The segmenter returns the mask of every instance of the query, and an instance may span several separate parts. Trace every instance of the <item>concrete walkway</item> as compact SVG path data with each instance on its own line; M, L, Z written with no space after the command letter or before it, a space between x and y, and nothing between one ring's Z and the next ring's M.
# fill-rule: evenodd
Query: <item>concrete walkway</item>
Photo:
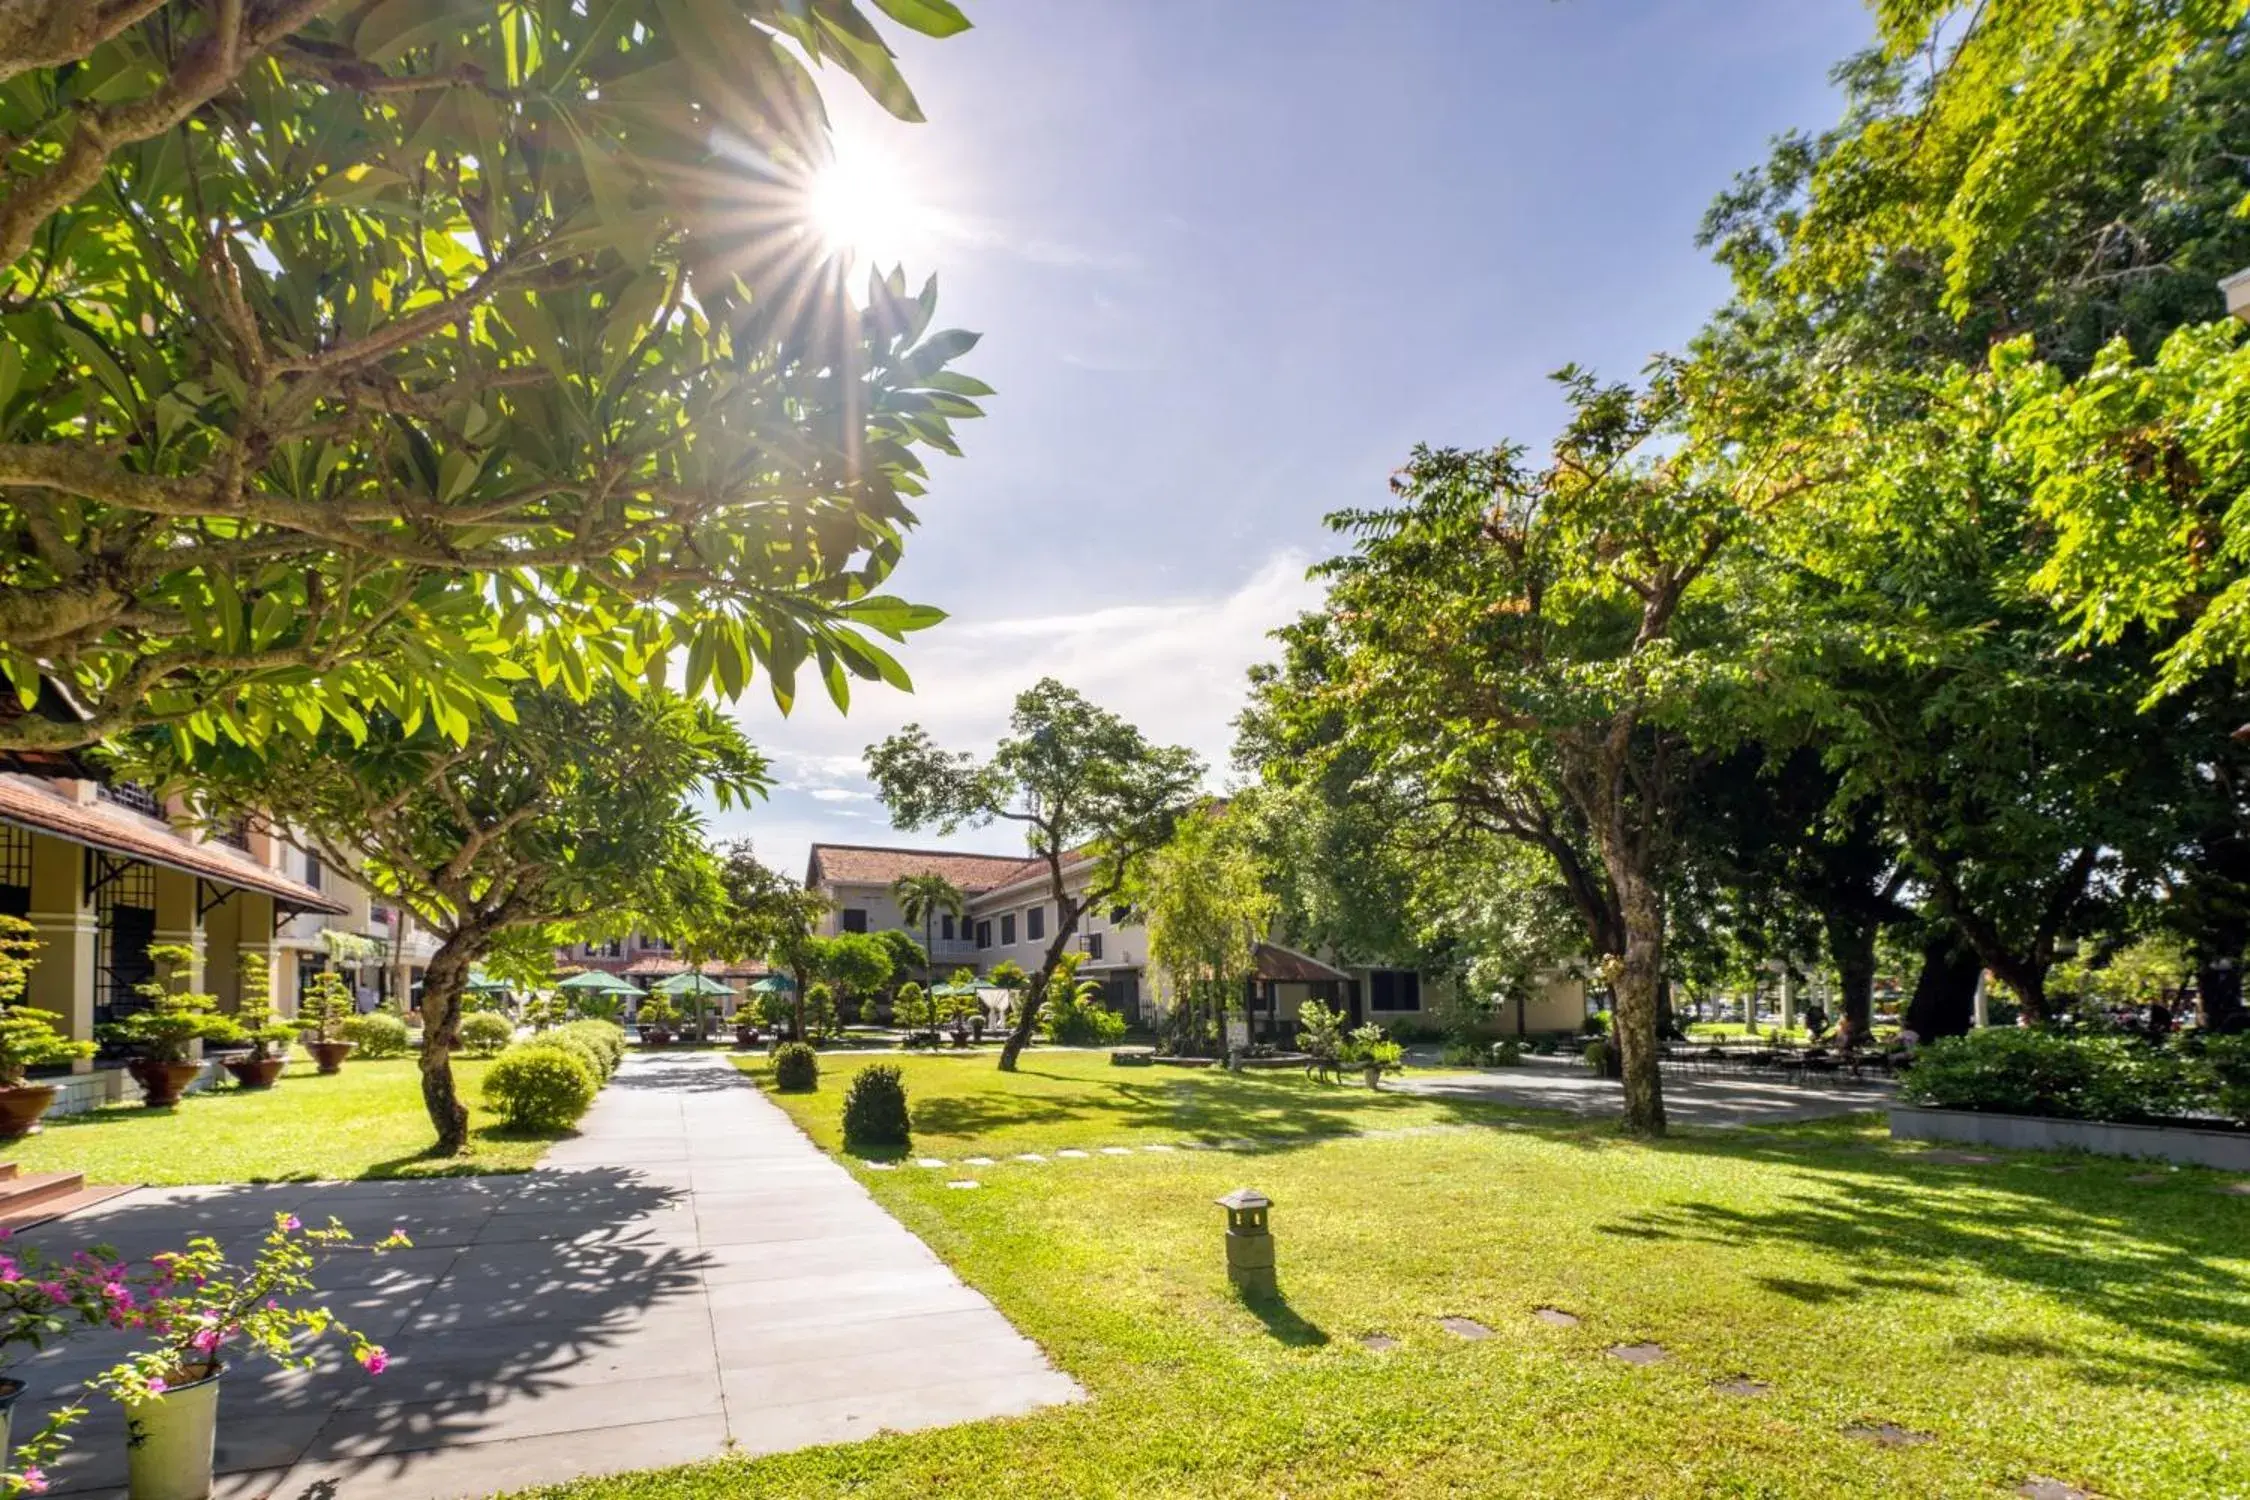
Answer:
M1872 1080L1826 1080L1801 1084L1751 1076L1683 1076L1667 1071L1662 1082L1666 1118L1674 1124L1725 1127L1796 1122L1884 1108L1896 1098L1892 1085ZM1409 1072L1384 1086L1396 1092L1467 1098L1509 1106L1562 1111L1589 1116L1622 1114L1622 1086L1594 1076L1578 1061L1527 1058L1522 1066L1426 1076Z
M1024 1412L1082 1395L1033 1345L808 1141L719 1054L629 1057L574 1139L558 1146L536 1172L514 1177L145 1190L25 1236L52 1251L105 1242L137 1258L208 1232L232 1250L251 1248L279 1210L318 1224L332 1214L365 1239L405 1226L414 1250L333 1259L318 1278L340 1315L389 1348L391 1368L375 1380L332 1354L311 1372L245 1366L228 1377L221 1410L219 1495L287 1500L433 1500L712 1457L727 1449L754 1454ZM114 1489L123 1479L122 1416L98 1397L55 1489L73 1493ZM56 1349L16 1371L31 1384L17 1430L123 1348L107 1334Z

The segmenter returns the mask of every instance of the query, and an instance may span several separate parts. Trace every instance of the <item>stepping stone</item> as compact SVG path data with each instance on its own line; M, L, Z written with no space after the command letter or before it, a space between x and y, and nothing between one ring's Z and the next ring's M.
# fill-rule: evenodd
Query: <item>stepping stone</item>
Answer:
M1637 1367L1651 1366L1666 1361L1669 1356L1662 1346L1652 1343L1638 1343L1614 1346L1605 1351L1610 1355Z
M1021 1153L1012 1158L1017 1161L1029 1164L1046 1164L1048 1157L1038 1153Z
M1118 1146L1100 1148L1102 1154L1106 1156L1128 1156L1134 1153L1131 1148Z
M2223 1185L2217 1190L2226 1194L2241 1196L2250 1196L2250 1180L2242 1180Z
M1580 1325L1581 1319L1577 1316L1557 1308L1543 1306L1535 1310L1534 1316L1543 1323L1556 1328L1573 1328Z
M1236 1138L1219 1142L1220 1149L1233 1150L1247 1150L1254 1149L1259 1142L1249 1139Z
M1086 1159L1091 1153L1077 1149L1063 1149L1054 1153L1058 1158L1067 1159Z
M993 1158L981 1156L975 1156L962 1159L961 1164L982 1166L995 1164Z
M895 1169L895 1163L876 1161L863 1161L859 1164L868 1170L881 1171L890 1171Z
M1873 1443L1880 1447L1891 1448L1919 1446L1935 1442L1933 1435L1909 1430L1892 1423L1849 1425L1842 1429L1844 1435Z
M1712 1390L1725 1395L1745 1398L1762 1396L1771 1392L1770 1384L1745 1377L1736 1377L1714 1382Z
M949 1180L945 1186L952 1189L975 1189L980 1187L982 1183L972 1179Z
M943 1159L933 1158L919 1158L914 1162L917 1167L928 1169L942 1169L948 1164Z
M1158 1143L1145 1146L1143 1150L1148 1152L1163 1153L1172 1152L1179 1148L1169 1144Z
M1455 1316L1446 1316L1439 1319L1440 1327L1466 1340L1480 1340L1490 1337L1491 1329L1473 1319Z
M1926 1163L1964 1165L1977 1165L1994 1164L2002 1160L1995 1156L1981 1153L1940 1149L1923 1151L1915 1154L1913 1159Z
M2167 1172L2150 1172L2129 1175L2125 1180L2130 1183L2137 1184L2155 1184L2171 1180L2172 1173Z
M1363 1347L1375 1352L1385 1352L1399 1348L1399 1341L1389 1335L1380 1333L1370 1333L1359 1336L1359 1341Z
M2015 1492L2027 1500L2090 1500L2088 1492L2058 1480L2034 1476L2028 1479Z

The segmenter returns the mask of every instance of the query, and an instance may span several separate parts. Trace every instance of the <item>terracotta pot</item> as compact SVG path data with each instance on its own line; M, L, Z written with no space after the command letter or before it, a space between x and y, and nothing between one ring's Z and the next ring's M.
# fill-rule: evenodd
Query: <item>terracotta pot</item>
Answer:
M20 1139L37 1129L37 1123L53 1102L58 1092L56 1087L44 1085L24 1084L0 1088L0 1140ZM0 1453L8 1450L0 1446Z
M130 1075L144 1088L146 1104L150 1107L167 1107L177 1103L190 1085L202 1072L202 1064L194 1062L165 1062L143 1059L130 1064Z
M641 1031L641 1039L644 1044L658 1046L670 1045L673 1035L669 1029L658 1027L644 1027Z
M338 1073L345 1059L356 1047L355 1043L335 1041L308 1041L304 1044L316 1061L318 1074L331 1075Z
M285 1067L285 1059L280 1057L254 1058L226 1059L224 1066L241 1087L248 1089L264 1089L273 1086Z
M738 1046L746 1049L757 1046L761 1040L761 1028L746 1026L736 1026L733 1031Z
M217 1410L222 1369L213 1365L198 1377L191 1371L159 1395L127 1403L128 1500L205 1500L212 1494Z

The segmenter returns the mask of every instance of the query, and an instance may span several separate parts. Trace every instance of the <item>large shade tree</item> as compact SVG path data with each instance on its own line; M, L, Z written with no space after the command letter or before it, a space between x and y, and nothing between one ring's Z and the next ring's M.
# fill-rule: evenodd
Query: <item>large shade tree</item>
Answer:
M331 727L310 738L276 738L260 752L209 746L196 758L187 787L206 816L221 822L250 812L403 905L440 940L426 967L421 1085L441 1155L457 1154L466 1145L468 1113L457 1094L449 1062L470 970L512 930L631 915L644 928L671 928L680 921L681 872L709 860L694 802L704 796L732 806L764 790L766 766L731 721L711 707L656 690L599 689L585 699L526 685L511 695L506 712L481 712L458 745L426 719L414 728L383 712L370 717L362 741ZM165 737L156 738L138 769L158 779L179 779L182 770Z
M1075 938L1085 913L1115 903L1137 880L1149 856L1169 839L1180 816L1192 806L1204 767L1191 750L1153 744L1135 727L1054 679L1044 679L1016 696L1008 733L988 757L941 749L920 725L911 725L866 752L870 775L898 827L944 832L1001 821L1019 825L1044 876L1044 897L1054 905L1055 918L1037 972L1031 978L998 1061L1010 1071L1033 1036L1050 977Z
M904 118L918 113L879 33L851 0L545 0L124 0L111 4L0 0L0 673L26 711L0 714L0 749L72 747L154 723L207 742L361 727L372 711L465 740L481 711L505 707L521 671L572 685L639 674L677 646L691 694L712 682L733 696L761 669L784 705L808 666L841 701L850 678L904 680L873 636L898 636L937 617L882 593L922 484L921 450L955 451L950 429L984 387L945 368L973 339L931 330L935 291L872 275L861 305L803 207L830 146L812 66L836 66ZM900 24L941 36L967 25L949 0L879 0Z
M832 908L826 899L758 858L751 844L743 840L724 847L719 869L719 899L705 910L702 942L715 956L737 962L760 961L790 976L790 1036L801 1041L806 1033L806 1001L809 984L819 971L820 940L817 930Z

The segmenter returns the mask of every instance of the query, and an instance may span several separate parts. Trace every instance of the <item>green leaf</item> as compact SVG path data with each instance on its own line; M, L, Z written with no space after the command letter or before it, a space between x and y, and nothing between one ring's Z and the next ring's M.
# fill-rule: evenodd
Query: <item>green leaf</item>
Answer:
M972 22L949 0L873 0L880 10L895 21L923 35L939 38L955 35L970 28Z

